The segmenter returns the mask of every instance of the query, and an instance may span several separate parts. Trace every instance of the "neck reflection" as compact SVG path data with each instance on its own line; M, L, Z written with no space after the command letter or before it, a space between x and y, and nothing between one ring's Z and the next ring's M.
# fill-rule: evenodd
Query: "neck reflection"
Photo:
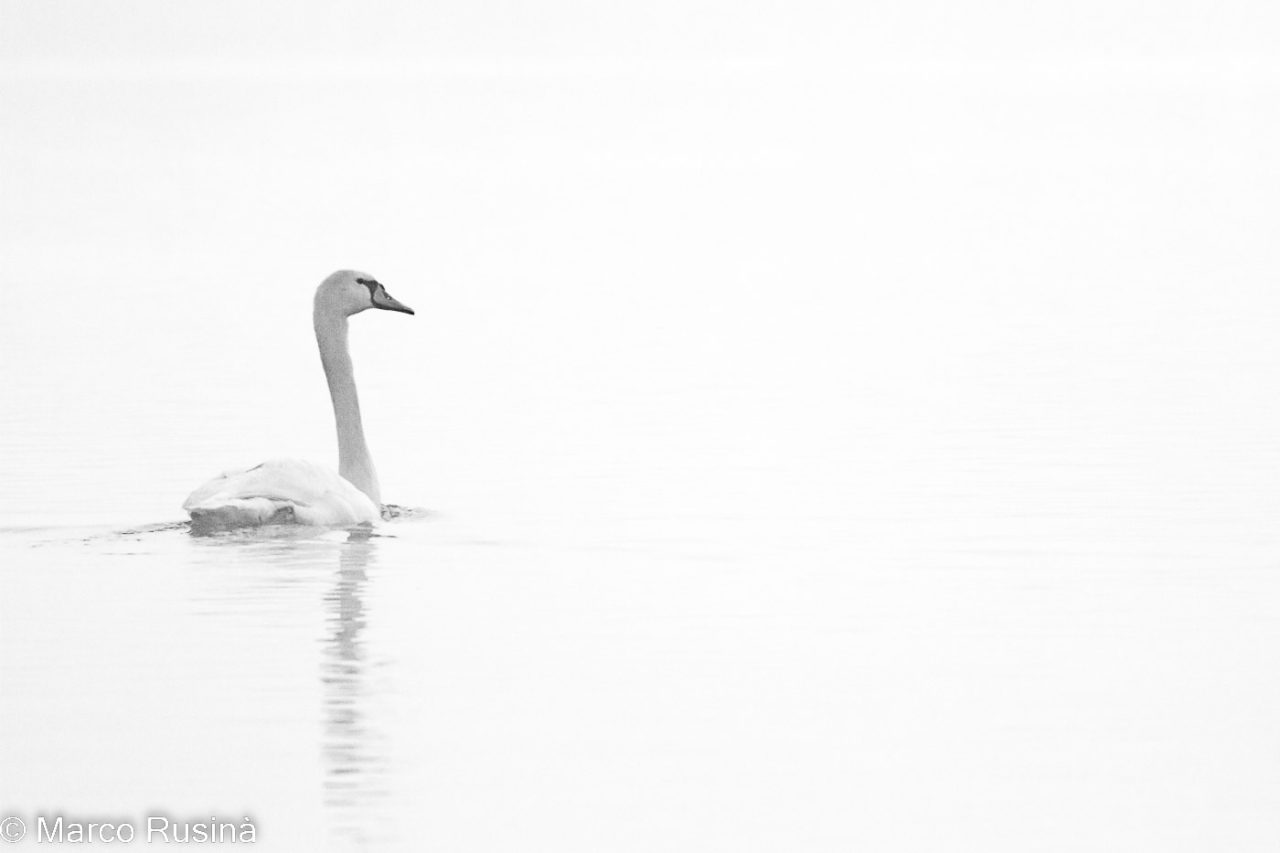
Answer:
M376 813L376 805L385 795L384 784L386 765L379 734L369 724L368 656L361 634L366 624L364 597L369 568L375 563L376 545L368 531L352 531L340 550L335 587L324 596L327 630L321 667L324 730L323 751L325 764L324 797L333 834L357 845L366 845L387 829Z

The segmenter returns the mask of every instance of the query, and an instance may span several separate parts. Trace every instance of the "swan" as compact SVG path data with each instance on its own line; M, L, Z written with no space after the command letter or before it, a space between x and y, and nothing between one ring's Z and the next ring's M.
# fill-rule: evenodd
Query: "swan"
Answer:
M372 275L354 270L340 270L327 277L317 288L314 300L313 325L335 415L339 454L339 472L307 461L287 458L272 459L245 470L228 471L192 491L182 506L190 516L193 530L212 530L280 523L295 523L319 526L349 526L373 523L381 518L381 498L376 472L365 441L348 342L348 317L371 308L414 314L413 310L392 297Z

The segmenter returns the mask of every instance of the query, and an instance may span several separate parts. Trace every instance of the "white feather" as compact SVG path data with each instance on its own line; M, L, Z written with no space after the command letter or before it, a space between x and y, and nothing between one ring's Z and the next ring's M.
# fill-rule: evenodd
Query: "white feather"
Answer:
M284 458L270 460L247 470L227 472L200 486L184 502L183 507L201 527L224 528L290 522L320 526L347 526L376 522L380 517L380 511L370 498L332 470L304 460Z

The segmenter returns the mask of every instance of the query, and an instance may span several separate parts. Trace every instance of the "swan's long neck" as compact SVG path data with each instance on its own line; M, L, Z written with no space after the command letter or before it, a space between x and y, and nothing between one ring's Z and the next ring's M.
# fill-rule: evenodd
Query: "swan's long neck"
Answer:
M335 416L339 451L339 473L369 497L377 506L381 507L380 492L376 472L365 440L353 370L348 344L348 324L345 316L321 311L318 305L313 319L318 346L329 388Z

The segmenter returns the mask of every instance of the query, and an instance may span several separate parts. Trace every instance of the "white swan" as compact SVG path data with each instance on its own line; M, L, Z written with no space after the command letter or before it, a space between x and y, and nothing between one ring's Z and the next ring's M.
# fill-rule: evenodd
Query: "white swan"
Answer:
M182 505L192 518L193 529L208 530L286 522L323 526L347 526L374 522L381 518L381 500L376 472L365 441L348 342L348 316L373 308L413 314L412 310L389 295L382 284L366 273L344 270L333 273L320 284L315 294L313 318L315 333L334 408L339 448L339 472L302 460L273 459L249 469L224 473L194 490Z

